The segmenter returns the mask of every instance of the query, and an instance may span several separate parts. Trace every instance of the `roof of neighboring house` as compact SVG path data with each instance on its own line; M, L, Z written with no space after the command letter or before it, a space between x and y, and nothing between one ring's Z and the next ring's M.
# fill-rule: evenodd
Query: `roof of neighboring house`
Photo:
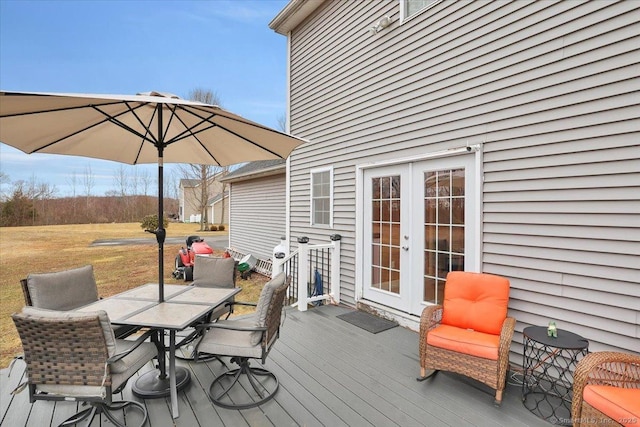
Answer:
M180 186L184 188L189 187L195 187L199 185L200 184L200 180L196 179L181 179L180 182Z
M201 182L201 179L192 179L182 178L184 179L180 179L180 187L186 188L187 187L196 187L200 186ZM227 172L225 171L227 170L221 170L216 173L212 176L210 177L210 181L221 181L220 176L225 176Z
M218 193L218 194L208 200L207 205L210 206L220 201L223 197L222 193ZM229 192L227 191L224 192L224 196L226 199L229 195Z
M278 159L276 160L272 160L256 161L248 163L231 172L222 179L219 180L222 182L234 182L257 178L285 173L286 169L286 159Z

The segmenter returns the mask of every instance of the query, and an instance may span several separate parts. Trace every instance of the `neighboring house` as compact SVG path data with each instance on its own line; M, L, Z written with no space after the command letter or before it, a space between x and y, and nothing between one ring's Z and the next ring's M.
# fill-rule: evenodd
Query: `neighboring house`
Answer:
M308 236L311 243L325 243L333 232L341 235L341 302L352 305L366 305L415 329L424 305L441 302L444 280L449 270L481 271L506 276L511 280L510 312L518 321L512 347L514 362L521 356L523 327L555 321L559 328L574 331L590 340L590 350L614 349L640 351L640 1L414 1L291 1L269 24L273 30L288 37L289 132L310 141L292 152L287 175L290 199L287 213L291 236Z
M192 215L200 215L201 213L199 208L200 192L200 180L196 179L181 179L179 187L179 221L185 222L189 222ZM222 192L223 184L219 181L223 174L219 173L214 176L210 181L208 191L210 200ZM212 223L210 216L208 219L208 223Z
M284 160L268 160L251 162L231 172L221 181L229 184L230 203L229 230L229 247L243 254L251 254L260 259L267 260L271 259L274 247L280 243L281 237L285 235L286 225L286 167Z
M208 211L208 219L210 224L227 224L229 221L229 191L225 191L224 195L220 193L216 195L208 201L207 207Z

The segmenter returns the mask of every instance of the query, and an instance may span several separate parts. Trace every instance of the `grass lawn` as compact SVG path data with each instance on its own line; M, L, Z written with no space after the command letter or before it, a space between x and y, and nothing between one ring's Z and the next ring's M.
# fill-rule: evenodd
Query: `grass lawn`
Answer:
M100 239L139 238L156 238L141 229L139 223L122 224L100 224L23 227L0 227L0 368L6 368L13 357L21 353L20 341L10 315L22 309L24 301L19 281L30 273L52 272L92 264L100 296L106 297L146 283L158 282L158 252L157 243L141 245L103 246L90 247L92 241ZM244 301L256 302L263 286L269 279L255 272L247 281L238 276L236 284L243 289L236 299ZM208 236L227 235L227 232L199 232L197 224L170 223L167 229L167 237L183 237L197 233L206 240ZM174 261L179 249L186 244L164 244L164 283L184 283L173 278ZM237 315L251 311L251 307L238 307ZM222 251L214 250L215 254L222 255Z

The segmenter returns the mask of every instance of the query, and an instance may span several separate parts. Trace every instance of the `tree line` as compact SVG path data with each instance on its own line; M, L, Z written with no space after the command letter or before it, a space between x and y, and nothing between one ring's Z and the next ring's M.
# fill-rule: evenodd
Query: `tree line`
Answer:
M92 195L90 190L78 195L73 190L71 196L59 197L56 186L43 182L39 182L34 178L28 181L19 180L11 182L6 174L0 172L0 180L10 189L0 194L0 226L28 226L66 224L123 222L140 222L145 216L157 214L157 195L139 194L140 189L130 185L124 185L118 189L110 190L103 196ZM165 211L170 218L178 213L178 200L175 194L165 195L164 201ZM124 183L136 181L131 177L127 177L122 169L115 180ZM170 191L175 185L166 187Z

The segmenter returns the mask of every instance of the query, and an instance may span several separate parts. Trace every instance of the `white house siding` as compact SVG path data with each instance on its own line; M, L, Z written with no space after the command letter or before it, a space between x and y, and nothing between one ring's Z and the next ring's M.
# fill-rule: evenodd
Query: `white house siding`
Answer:
M640 2L634 1L511 1L444 1L400 24L398 1L326 1L291 33L290 70L290 132L313 141L296 149L291 157L291 236L307 235L312 243L325 242L332 233L342 234L342 301L353 304L355 296L355 165L371 161L404 157L470 144L483 144L483 271L508 276L513 284L509 312L519 320L513 348L518 353L522 328L555 320L560 327L580 333L591 341L591 351L610 347L640 352ZM334 169L334 228L309 227L309 169L331 165ZM391 26L374 35L365 30L386 14L394 20Z
M216 225L221 223L226 224L229 222L229 199L227 195L224 199L224 204L222 200L218 200L208 207L209 213L208 219L210 224L216 224ZM223 204L224 206L224 213L223 210Z
M243 253L252 254L260 259L271 259L273 248L280 243L281 237L285 235L286 206L285 195L285 174L235 182L231 182L230 211L230 224L229 228L230 246Z

